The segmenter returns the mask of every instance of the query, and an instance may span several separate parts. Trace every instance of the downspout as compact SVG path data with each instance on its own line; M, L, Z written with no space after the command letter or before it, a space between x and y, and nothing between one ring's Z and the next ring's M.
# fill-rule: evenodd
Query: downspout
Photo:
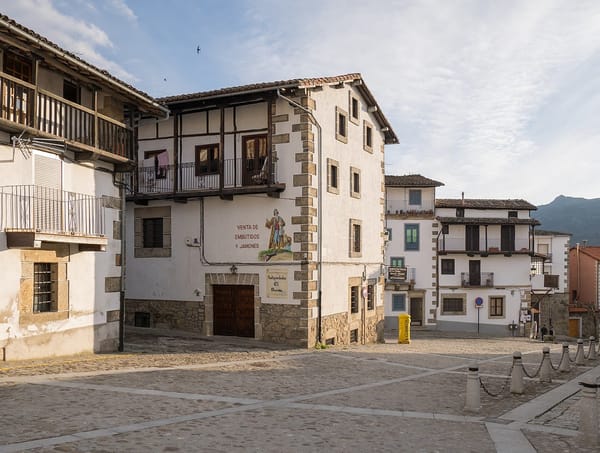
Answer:
M436 301L437 309L436 311L441 313L440 306L441 301L440 300L440 295L439 282L440 278L439 265L439 242L440 236L443 232L443 223L440 222L440 229L437 235L436 240L436 273L435 271L436 277ZM436 319L436 325L438 320Z
M317 193L318 202L317 213L317 308L318 312L317 321L317 344L322 342L321 328L322 320L322 256L322 212L322 129L319 123L314 116L311 110L305 107L293 100L281 94L279 89L277 89L277 96L287 102L291 105L300 109L307 113L317 128L318 132L317 152L318 154L318 167L317 182L318 186Z

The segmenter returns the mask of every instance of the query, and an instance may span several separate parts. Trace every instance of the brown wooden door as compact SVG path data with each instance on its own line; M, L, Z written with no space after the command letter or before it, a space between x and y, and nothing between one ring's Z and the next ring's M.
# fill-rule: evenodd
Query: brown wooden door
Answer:
M469 260L469 286L481 286L481 268L479 260Z
M214 325L213 329L215 335L225 335L247 337L254 337L254 287L249 285L213 285L213 309Z
M423 326L423 299L420 297L410 297L410 307L411 325L416 326Z
M569 332L569 336L572 337L579 338L580 336L579 325L580 327L580 319L576 318L570 318L568 324Z

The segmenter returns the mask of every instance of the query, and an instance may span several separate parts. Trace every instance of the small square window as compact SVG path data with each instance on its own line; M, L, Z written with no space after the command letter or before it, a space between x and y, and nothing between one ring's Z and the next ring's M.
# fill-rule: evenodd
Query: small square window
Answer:
M508 211L508 218L518 218L518 212L516 211Z
M405 258L403 257L391 257L390 260L390 265L396 267L405 267Z
M455 260L453 259L442 259L441 262L441 273L447 275L454 275L455 273Z
M465 215L464 208L456 208L456 217L458 217L463 218Z
M422 193L420 189L413 189L409 190L409 205L414 206L420 206L422 203Z
M406 295L404 294L392 294L392 311L397 312L405 312L406 310Z
M350 342L353 343L357 343L358 341L358 329L354 329L350 331Z
M348 114L340 108L336 107L336 139L344 143L348 143Z
M386 228L385 231L386 238L384 239L387 241L391 241L392 239L392 228Z
M350 193L351 197L356 198L360 198L360 176L361 174L360 169L351 166L350 171L350 178L351 182Z
M465 315L465 297L447 296L442 296L442 302L441 313L444 315Z

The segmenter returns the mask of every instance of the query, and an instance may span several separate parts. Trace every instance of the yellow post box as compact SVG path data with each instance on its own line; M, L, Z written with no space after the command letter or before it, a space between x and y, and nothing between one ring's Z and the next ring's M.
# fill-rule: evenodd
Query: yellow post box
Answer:
M400 314L398 317L398 344L410 344L410 325L411 319L410 315L406 314Z

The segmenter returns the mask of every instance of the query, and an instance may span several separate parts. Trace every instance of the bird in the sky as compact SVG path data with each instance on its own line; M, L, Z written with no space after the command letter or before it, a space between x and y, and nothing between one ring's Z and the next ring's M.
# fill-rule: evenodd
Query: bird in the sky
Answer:
M199 54L201 50L200 46L197 46L196 52L198 53L196 54Z

